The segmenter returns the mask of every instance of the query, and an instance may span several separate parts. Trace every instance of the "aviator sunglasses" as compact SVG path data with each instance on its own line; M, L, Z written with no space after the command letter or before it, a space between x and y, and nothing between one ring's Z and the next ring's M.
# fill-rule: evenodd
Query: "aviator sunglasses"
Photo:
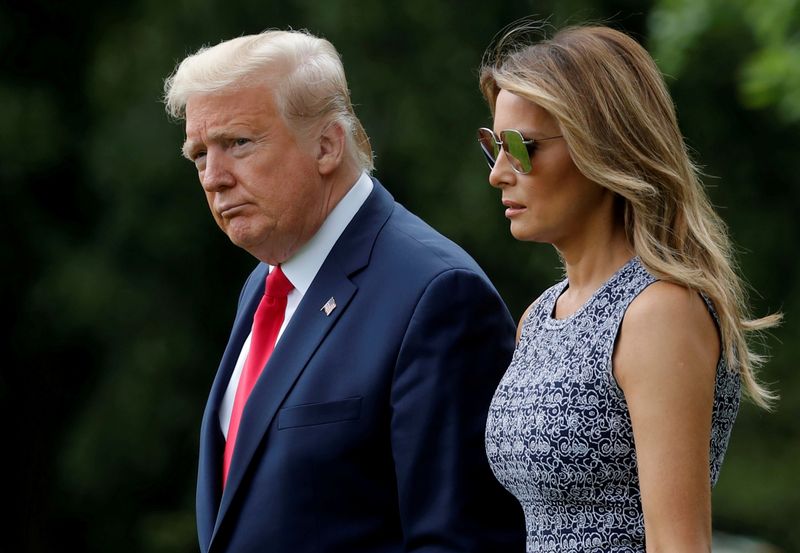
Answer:
M501 146L514 171L519 174L528 174L532 168L531 157L535 150L537 142L564 137L561 135L537 139L525 139L520 131L513 129L504 130L499 133L499 139L490 128L479 128L478 133L478 142L490 168L494 168Z

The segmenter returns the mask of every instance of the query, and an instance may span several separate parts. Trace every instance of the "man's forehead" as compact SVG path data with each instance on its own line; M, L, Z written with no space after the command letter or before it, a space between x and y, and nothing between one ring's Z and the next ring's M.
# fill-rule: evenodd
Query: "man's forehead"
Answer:
M194 132L209 131L214 128L223 127L250 126L272 120L277 114L277 110L270 96L263 93L241 91L241 93L215 94L199 95L190 98L186 106L185 128L188 135Z

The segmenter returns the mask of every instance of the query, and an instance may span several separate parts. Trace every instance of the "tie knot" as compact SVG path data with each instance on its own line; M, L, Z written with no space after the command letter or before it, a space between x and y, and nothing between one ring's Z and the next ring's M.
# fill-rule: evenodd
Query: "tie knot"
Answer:
M284 298L295 288L285 275L279 265L273 268L266 280L266 288L265 295L276 298Z

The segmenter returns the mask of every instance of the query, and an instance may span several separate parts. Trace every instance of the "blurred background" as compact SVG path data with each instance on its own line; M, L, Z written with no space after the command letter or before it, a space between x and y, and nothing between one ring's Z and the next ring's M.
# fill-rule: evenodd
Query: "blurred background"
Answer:
M475 141L475 128L491 124L475 76L484 50L498 30L520 17L537 15L558 26L594 19L627 31L647 46L667 76L687 141L704 171L710 195L730 226L756 315L783 310L786 324L765 337L762 349L773 356L761 374L783 396L774 414L743 406L713 500L719 551L738 543L762 551L800 552L800 386L798 333L800 208L800 8L798 0L572 0L496 2L461 0L382 2L373 0L181 1L131 0L119 3L77 0L68 3L12 0L0 3L0 195L8 209L1 246L7 321L3 349L10 353L0 375L0 404L7 427L3 458L7 504L0 551L53 551L181 553L196 551L194 489L200 417L229 331L240 287L255 261L230 243L212 221L191 165L180 158L183 128L167 120L160 102L163 80L179 60L203 45L273 27L305 28L332 41L342 54L357 111L371 137L377 160L376 174L396 198L468 250L487 271L517 318L528 303L561 275L558 258L550 246L514 243Z

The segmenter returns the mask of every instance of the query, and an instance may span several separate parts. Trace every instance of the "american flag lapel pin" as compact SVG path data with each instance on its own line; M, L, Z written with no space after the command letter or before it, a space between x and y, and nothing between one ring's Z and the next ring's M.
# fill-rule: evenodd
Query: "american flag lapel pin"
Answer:
M326 316L329 316L333 311L336 307L336 303L334 298L332 296L322 307L320 310L324 312Z

